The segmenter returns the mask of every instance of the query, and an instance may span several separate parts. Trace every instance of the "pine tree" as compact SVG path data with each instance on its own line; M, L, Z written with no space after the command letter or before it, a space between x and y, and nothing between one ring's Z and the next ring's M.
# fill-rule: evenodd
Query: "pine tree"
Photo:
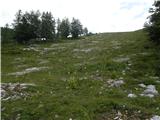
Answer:
M40 15L41 15L39 11L34 12L34 11L29 12L31 13L26 12L24 15L27 19L28 23L30 24L31 30L30 32L32 32L32 39L39 38L41 36L40 32L40 28L41 24Z
M83 33L86 37L88 34L88 29L85 27L83 30Z
M150 18L149 23L145 25L149 33L149 35L152 41L153 41L158 44L160 44L160 1L155 1L153 5L154 7L155 8L151 8L149 12L153 14L148 18Z
M71 33L73 38L79 38L77 37L83 33L83 31L82 26L79 20L74 18L72 19L71 28Z
M57 22L57 37L59 40L60 37L60 33L61 35L60 30L61 21L58 17Z
M6 24L5 27L1 27L1 42L3 43L7 43L13 41L14 34L14 30L8 26L10 25L8 24Z
M17 42L22 43L27 43L29 40L37 38L40 36L40 26L41 22L39 16L40 18L40 12L38 11L36 12L32 11L29 13L30 12L25 12L25 14L23 14L21 10L19 10L16 15L16 19L14 20L14 24L13 24L15 32L15 40L16 38Z
M60 25L60 34L62 38L67 38L69 36L70 32L70 23L68 19L69 18L64 18L66 19L63 19Z
M41 28L41 36L42 38L51 39L55 39L55 21L51 13L52 12L45 12L47 13L43 12L41 17L42 21Z
M29 23L27 21L26 17L23 15L21 10L19 10L16 14L16 19L14 20L14 24L13 24L15 32L15 36L14 36L17 41L17 42L22 43L26 43L31 37L30 33L29 35L30 28Z

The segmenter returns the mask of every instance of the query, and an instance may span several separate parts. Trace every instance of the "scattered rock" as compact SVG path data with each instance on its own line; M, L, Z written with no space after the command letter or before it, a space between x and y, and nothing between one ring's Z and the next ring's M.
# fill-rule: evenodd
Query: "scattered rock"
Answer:
M24 68L28 66L24 64L20 64L22 65L18 65L15 67L20 68Z
M113 49L120 49L122 47L118 46L114 46Z
M39 64L45 64L50 62L47 60L41 60Z
M140 87L145 88L146 88L146 85L142 83L143 84L139 84Z
M37 86L35 84L31 83L23 83L19 85L23 87L28 86Z
M160 120L160 116L156 115L155 115L149 120Z
M60 116L57 114L56 113L55 118L58 118Z
M92 43L96 43L95 44L100 42L98 41L92 41Z
M51 47L57 47L61 44L55 44L55 43L50 46Z
M126 71L124 70L122 70L122 75L126 75Z
M21 116L21 114L17 114L16 116L16 120L20 120Z
M28 96L28 92L27 94L24 90L25 89L29 86L35 86L35 84L27 83L21 83L23 84L17 83L1 83L1 100L3 101L15 99L13 100L17 99L21 99L19 98Z
M142 94L144 93L140 94L140 96L143 96L153 98L155 96L152 94Z
M74 49L73 52L83 52L88 53L92 51L93 49L94 48L90 48L86 49Z
M144 96L152 98L156 95L158 95L158 91L156 89L154 85L150 85L146 86L146 88L142 94L139 95Z
M88 79L85 75L84 77L80 77L79 80L87 80Z
M6 108L5 107L1 107L1 112L3 112Z
M12 64L17 64L21 63L25 61L25 58L23 57L19 58L21 57L19 57L15 58L12 62Z
M57 47L53 48L44 48L45 53L46 52L50 51L59 50L65 49L65 47Z
M126 62L130 60L130 58L128 57L119 57L121 58L116 58L112 60L115 62Z
M38 52L39 50L37 48L33 47L29 47L27 48L23 48L23 51L31 51L32 50Z
M119 110L115 118L113 119L116 120L123 120L121 119L122 115L122 114Z
M149 78L151 79L158 80L160 79L158 76L150 76Z
M18 57L13 60L17 61L21 61L23 59Z
M124 84L124 81L122 80L111 80L113 79L107 81L107 82L110 86L111 87L119 87Z
M140 55L149 55L149 53L143 52L141 53L138 54Z
M144 94L151 94L158 95L158 91L156 89L154 85L149 85L145 88L147 88L144 92Z
M28 68L20 72L9 73L8 75L14 75L19 76L27 74L33 72L40 71L44 69L47 69L49 67L31 67L33 68Z
M155 82L160 83L160 81L158 80Z
M126 67L126 70L130 70L130 67Z
M137 97L137 95L131 93L127 95L129 96L127 97L133 98Z
M131 66L133 64L129 63L128 62L128 66Z

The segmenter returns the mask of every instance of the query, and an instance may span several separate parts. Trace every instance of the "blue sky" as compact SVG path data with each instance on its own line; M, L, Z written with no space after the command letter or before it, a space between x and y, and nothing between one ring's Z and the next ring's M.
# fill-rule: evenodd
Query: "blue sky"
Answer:
M59 18L63 19L61 18L68 17L71 21L72 17L79 18L83 25L89 29L89 31L96 32L112 32L131 31L143 28L144 23L149 15L148 11L150 7L152 7L154 0L3 0L5 1L1 1L0 8L0 26L3 26L7 23L11 24L13 21L15 13L20 9L25 12L26 11L34 10L47 11L51 11L56 19Z

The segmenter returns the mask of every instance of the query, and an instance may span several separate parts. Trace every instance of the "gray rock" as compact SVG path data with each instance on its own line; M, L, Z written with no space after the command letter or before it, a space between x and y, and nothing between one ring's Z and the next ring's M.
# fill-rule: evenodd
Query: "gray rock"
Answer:
M92 48L89 48L85 49L74 49L73 52L83 52L87 53L92 51L94 49Z
M106 82L111 86L109 87L120 87L123 83L124 85L124 81L122 80L112 80L112 79Z
M140 96L143 96L153 98L155 96L152 94L140 94Z
M47 67L31 67L33 68L28 68L20 72L9 73L8 75L14 75L19 76L24 75L29 73L43 70L49 68Z
M149 120L160 120L160 116L156 115L155 115Z
M155 81L158 83L160 83L160 80Z
M146 85L142 83L143 84L139 84L140 87L145 88L146 88Z
M38 52L40 50L36 49L38 48L32 47L31 46L27 48L23 48L23 51L33 51L31 50Z
M157 95L158 95L158 91L156 89L154 85L150 85L146 86L146 88L142 94L139 95L144 96L152 98Z
M114 58L113 61L116 62L125 62L130 60L130 58L128 57L122 57L118 58Z
M1 88L1 96L2 98L6 96L6 91Z
M24 91L23 90L27 88L29 86L35 86L35 84L27 83L21 83L23 84L17 83L1 83L1 100L4 101L11 100L15 99L13 100L17 99L21 99L20 98L28 96L29 94Z
M144 90L143 94L144 93L145 94L149 94L158 95L158 91L156 89L154 85L148 85L146 88L148 89Z
M127 95L129 96L127 97L133 98L137 97L137 95L131 93Z

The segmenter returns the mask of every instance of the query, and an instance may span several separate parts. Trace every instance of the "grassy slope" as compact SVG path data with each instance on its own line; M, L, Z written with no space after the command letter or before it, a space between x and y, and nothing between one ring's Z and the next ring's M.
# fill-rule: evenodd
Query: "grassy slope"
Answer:
M80 120L91 120L98 119L96 120L113 119L119 110L123 114L125 114L124 119L143 119L148 118L155 114L160 114L160 108L158 109L160 102L159 96L151 99L146 97L128 98L127 95L132 92L138 94L142 93L143 89L137 86L140 83L156 85L156 89L160 92L160 84L157 83L153 77L160 75L159 73L160 54L154 49L152 44L148 42L146 35L143 31L135 31L137 32L119 33L105 33L87 37L81 40L71 40L53 44L45 43L47 44L40 44L38 48L41 51L22 51L24 46L16 45L17 46L9 45L2 46L2 82L7 82L34 83L38 86L34 87L30 87L26 90L32 95L25 100L24 99L4 101L2 103L2 108L5 108L2 114L2 118L9 119L15 119L19 113L22 120L39 120L37 119L46 120L69 120L69 118ZM37 72L26 74L22 76L15 76L7 75L5 74L20 71L32 67L37 67L39 66L47 66L49 69ZM109 88L107 82L110 79L118 79L123 78L126 84L119 88ZM129 61L117 62L118 58L129 58ZM44 52L43 48L55 48ZM42 60L48 60L48 62L40 64ZM21 60L17 60L21 58Z

